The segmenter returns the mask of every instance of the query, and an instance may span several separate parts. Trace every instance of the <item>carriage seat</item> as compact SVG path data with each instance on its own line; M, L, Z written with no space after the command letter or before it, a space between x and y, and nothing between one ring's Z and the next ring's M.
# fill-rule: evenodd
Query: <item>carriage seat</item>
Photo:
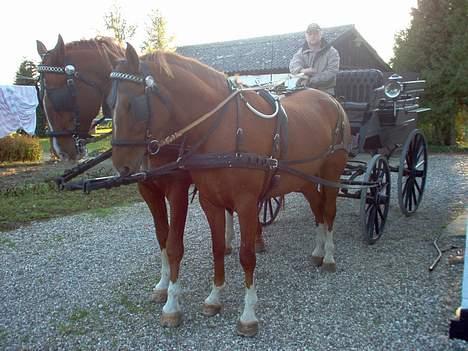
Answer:
M359 131L360 126L369 118L371 108L375 103L375 99L376 95L374 90L383 85L383 75L381 71L377 69L360 69L356 70L347 70L339 71L337 75L337 81L335 89L336 96L343 106L348 115L350 122L353 135Z

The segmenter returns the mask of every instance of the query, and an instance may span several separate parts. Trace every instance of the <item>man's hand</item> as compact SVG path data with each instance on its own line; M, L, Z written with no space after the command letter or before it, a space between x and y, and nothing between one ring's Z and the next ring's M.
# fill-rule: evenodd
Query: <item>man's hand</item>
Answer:
M301 70L301 74L302 73L308 76L313 76L316 72L317 71L313 68L305 68Z

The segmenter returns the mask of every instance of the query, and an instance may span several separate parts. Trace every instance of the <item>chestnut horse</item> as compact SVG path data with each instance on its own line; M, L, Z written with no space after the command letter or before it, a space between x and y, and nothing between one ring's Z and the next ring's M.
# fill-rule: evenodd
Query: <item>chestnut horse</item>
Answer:
M267 170L230 167L187 167L199 192L199 199L210 225L214 260L214 275L212 289L202 308L206 315L215 315L222 309L221 292L225 284L224 261L224 208L230 208L238 214L241 233L240 260L245 276L245 305L237 325L237 334L251 336L257 334L258 322L255 313L257 298L254 276L256 263L255 240L259 225L257 215L259 202L265 196L278 196L291 192L301 192L308 200L319 228L315 248L312 253L313 260L326 270L335 271L333 232L338 189L327 182L338 182L346 164L348 156L347 149L351 141L349 122L340 104L332 97L318 90L306 89L282 98L282 104L288 116L288 149L286 157L278 162L289 162L294 172L284 172L280 169L275 184L268 193L264 194ZM266 157L271 155L276 122L273 118L257 118L245 102L266 114L272 114L272 107L258 94L252 91L243 91L241 101L239 91L233 91L223 74L195 60L170 53L159 52L139 57L131 45L127 43L126 60L119 63L111 76L117 83L116 105L114 109L113 150L112 158L114 166L123 177L138 171L144 158L146 144L161 144L182 135L196 153L186 157L187 161L198 156L210 157L237 152L238 140L236 131L240 128L244 131L242 147L246 155L263 155L275 168L275 161ZM181 288L176 268L183 254L182 236L173 240L168 255L171 272L167 303L163 307L161 318L163 325L177 325L182 317L179 299ZM319 186L297 175L297 171L310 176L320 176L328 186ZM137 114L136 104L146 105L148 110L145 116Z
M110 73L117 60L123 58L125 53L123 49L110 38L100 38L73 42L65 44L60 34L55 49L47 50L43 42L37 41L37 50L42 59L42 83L45 87L43 97L43 104L52 136L52 145L58 155L65 159L74 160L84 156L76 142L79 137L86 135L99 111L100 107L107 108L105 101L111 88ZM180 237L183 232L187 213L188 199L188 192L191 181L190 175L186 172L179 172L173 175L162 177L157 180L138 183L138 190L151 211L161 252L161 272L160 281L156 284L152 293L152 299L157 302L164 302L167 297L167 290L169 283L169 267L166 250L166 243L171 232L176 232L175 237ZM233 234L232 217L226 212L226 217L230 224L226 228L226 254L232 250L232 240ZM172 160L178 155L169 152L166 157L150 158L147 162L153 167ZM169 225L165 198L168 199L171 219ZM68 70L72 69L74 73L67 77L65 70L68 65ZM71 77L74 81L72 87L67 82ZM74 115L75 108L79 113L78 117ZM76 128L77 119L79 119L79 128ZM74 96L69 95L73 89ZM63 107L65 101L69 105ZM52 94L53 100L48 95Z

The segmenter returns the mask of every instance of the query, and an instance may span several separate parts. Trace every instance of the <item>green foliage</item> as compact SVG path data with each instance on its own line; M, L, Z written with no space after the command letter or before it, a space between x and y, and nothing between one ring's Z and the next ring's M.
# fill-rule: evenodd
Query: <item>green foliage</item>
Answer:
M464 135L465 126L462 119L455 117L468 107L468 52L468 32L464 29L468 20L468 0L418 0L418 8L413 9L411 27L398 33L395 38L394 57L391 61L392 68L398 72L420 72L423 78L427 80L425 102L432 110L423 120L422 124L431 142L436 144L455 145L457 135ZM461 126L457 121L462 120Z
M167 30L167 22L166 20L158 9L154 9L148 17L150 22L146 29L146 37L141 48L144 53L149 53L153 52L157 50L172 50L171 43L175 37L168 37Z
M136 31L137 26L128 24L121 11L121 7L116 3L114 3L111 9L104 16L104 23L107 30L111 31L114 37L119 44L123 44L134 36Z
M34 86L37 76L37 70L36 65L32 61L24 59L21 63L19 68L16 74L15 83L13 84L18 85L23 85Z
M25 135L14 134L0 139L0 162L14 162L19 161L23 162L28 161L40 161L42 156L42 149L40 144L39 139Z

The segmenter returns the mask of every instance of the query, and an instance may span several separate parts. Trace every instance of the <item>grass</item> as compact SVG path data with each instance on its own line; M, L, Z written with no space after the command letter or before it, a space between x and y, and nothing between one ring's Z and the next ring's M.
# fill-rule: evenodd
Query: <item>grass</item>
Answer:
M107 137L96 142L91 143L87 144L88 154L93 155L102 152L110 148L110 136ZM43 155L49 155L50 153L50 139L48 138L40 138L40 143L43 153ZM101 133L107 133L105 132L111 131L111 129L107 130L108 129L100 129L100 133L95 136L99 136Z
M105 189L95 191L88 195L86 195L79 191L75 192L62 191L58 191L53 184L49 183L24 191L20 190L8 193L0 193L0 231L12 230L13 229L36 220L43 220L81 212L90 211L100 217L108 216L112 211L112 207L119 206L142 201L135 184L120 187L107 190Z

